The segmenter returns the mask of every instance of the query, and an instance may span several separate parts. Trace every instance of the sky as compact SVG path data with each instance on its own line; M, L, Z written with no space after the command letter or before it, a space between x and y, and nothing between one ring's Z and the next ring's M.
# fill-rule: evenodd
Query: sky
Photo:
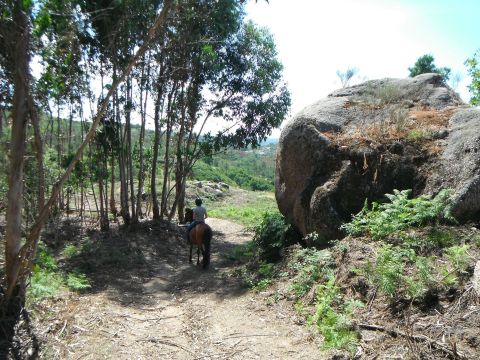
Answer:
M280 60L284 66L284 77L288 84L292 99L291 116L342 86L336 74L337 70L344 71L351 66L358 69L358 75L352 83L387 77L400 78L409 76L408 70L421 55L433 54L436 67L450 67L453 73L460 73L463 78L457 89L464 101L469 101L467 86L470 82L464 64L466 59L473 56L480 47L480 0L293 0L249 0L246 7L248 19L261 26L269 28L275 39ZM279 135L277 130L272 136Z

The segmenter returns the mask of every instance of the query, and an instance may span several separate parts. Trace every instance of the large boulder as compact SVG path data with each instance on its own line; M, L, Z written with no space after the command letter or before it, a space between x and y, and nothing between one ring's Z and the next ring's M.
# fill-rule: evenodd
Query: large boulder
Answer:
M480 111L464 104L455 92L445 85L439 74L423 74L414 78L375 80L337 91L301 111L286 126L282 132L277 152L276 183L276 197L280 212L305 235L314 231L320 236L314 237L321 243L343 236L339 227L361 209L366 198L370 200L379 200L395 189L412 189L415 196L424 193L434 194L444 188L451 188L454 192L453 214L461 221L480 218Z

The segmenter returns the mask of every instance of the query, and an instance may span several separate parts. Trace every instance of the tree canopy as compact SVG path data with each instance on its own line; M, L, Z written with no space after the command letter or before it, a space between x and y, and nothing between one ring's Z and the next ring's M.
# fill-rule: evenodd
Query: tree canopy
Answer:
M438 73L443 77L444 81L448 81L449 77L450 77L451 69L447 67L438 68L434 63L435 60L432 54L425 54L417 59L413 67L409 67L408 69L410 73L409 76L412 77L425 73Z
M466 60L465 65L467 66L467 70L472 80L471 84L468 87L471 94L471 98L470 100L471 104L476 106L480 105L480 50L478 50L473 57Z

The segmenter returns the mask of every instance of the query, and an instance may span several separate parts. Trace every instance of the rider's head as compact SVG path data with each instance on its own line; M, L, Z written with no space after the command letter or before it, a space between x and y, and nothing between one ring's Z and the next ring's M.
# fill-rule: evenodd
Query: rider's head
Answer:
M201 198L197 198L195 201L195 203L197 206L201 206L202 204L202 199Z

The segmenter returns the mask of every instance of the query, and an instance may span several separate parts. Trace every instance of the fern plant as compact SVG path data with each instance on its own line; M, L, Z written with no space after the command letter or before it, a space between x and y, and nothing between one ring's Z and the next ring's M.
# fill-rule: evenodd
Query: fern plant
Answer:
M332 276L327 282L319 287L317 297L315 308L315 313L309 319L309 324L315 324L319 332L325 338L321 348L328 349L337 349L344 348L353 351L358 343L358 333L352 329L351 323L351 319L355 309L364 305L360 302L355 300L344 302L339 289L335 284L335 278Z
M380 239L413 226L417 226L444 219L451 221L454 220L450 213L449 201L450 197L450 190L442 190L433 199L427 195L423 195L417 198L409 199L412 190L394 190L394 193L385 195L389 200L389 202L381 204L373 202L370 210L366 199L364 206L360 212L354 216L351 222L341 226L349 235L355 235L368 234L374 239Z

